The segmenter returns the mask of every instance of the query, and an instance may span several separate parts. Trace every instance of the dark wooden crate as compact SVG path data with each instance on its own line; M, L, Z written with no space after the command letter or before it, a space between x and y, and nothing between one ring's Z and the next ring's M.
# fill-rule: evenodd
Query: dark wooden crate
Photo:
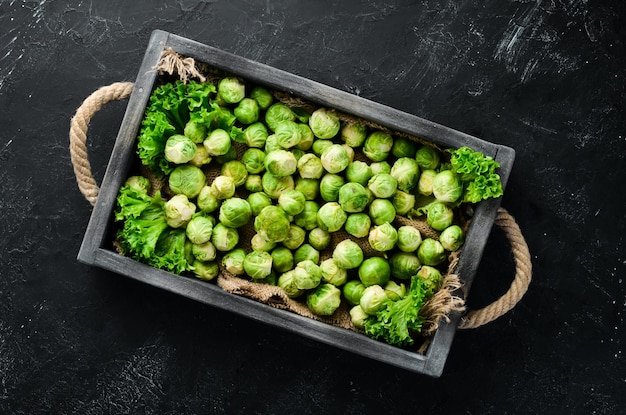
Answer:
M392 346L346 329L336 327L269 306L247 298L227 293L214 284L157 269L120 255L111 248L111 229L117 192L127 177L134 161L136 140L144 112L158 75L153 69L158 62L164 49L170 47L177 52L217 69L236 75L250 82L288 93L319 105L327 107L376 123L395 131L423 138L443 148L455 148L466 146L490 156L500 163L500 174L504 188L511 170L515 154L511 148L491 143L446 127L302 77L165 32L157 30L152 35L136 80L101 186L100 192L84 236L78 256L79 261L106 269L189 298L263 322L354 353L415 372L437 377L441 375L461 315L450 315L451 321L441 325L433 336L429 346L424 354ZM464 284L462 295L467 296L499 207L501 199L491 199L477 204L460 258L457 271Z

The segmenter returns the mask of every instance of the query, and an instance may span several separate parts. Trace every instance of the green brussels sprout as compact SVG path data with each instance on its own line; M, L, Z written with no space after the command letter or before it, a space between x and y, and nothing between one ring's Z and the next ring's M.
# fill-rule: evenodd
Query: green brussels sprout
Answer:
M360 299L366 287L360 280L356 279L352 280L346 282L343 287L342 291L344 296L348 302L350 304L354 306L360 304Z
M254 99L250 98L243 98L233 110L234 115L239 122L243 124L251 124L257 122L259 115L260 110L258 104Z
M398 183L396 179L391 174L385 173L379 173L372 176L368 182L368 187L377 198L381 198L383 199L392 197L396 192Z
M345 149L348 156L349 162L349 164L353 162L356 154L353 148L352 147L345 144L342 144L342 147Z
M275 131L276 126L282 121L288 120L289 121L295 121L296 117L295 113L285 104L280 102L276 102L269 107L266 112L265 117L265 121L267 125L271 131Z
M309 231L308 237L308 241L310 245L318 251L322 251L329 247L331 243L331 236L329 232L318 227L317 227Z
M405 137L396 137L392 146L391 152L396 158L400 158L407 157L414 158L417 152L418 144L410 139Z
M401 190L397 190L391 200L394 207L396 211L396 214L400 215L405 216L412 211L414 207L416 202L416 198L414 194L405 192Z
M263 192L254 192L248 196L247 200L251 208L252 215L257 217L263 208L272 204L271 200L269 196Z
M298 160L297 167L298 172L302 178L316 179L320 179L324 173L324 168L321 161L319 157L312 153L307 153Z
M313 179L298 177L295 183L295 189L303 194L305 198L305 200L309 201L317 199L319 192L319 182L317 179Z
M331 284L322 284L314 291L307 296L307 306L314 314L322 316L330 316L339 308L341 301L341 292L338 288Z
M336 232L342 227L347 219L347 215L338 202L328 202L320 207L317 217L317 223L320 228L329 232Z
M282 147L280 148L289 149L295 146L300 143L301 136L300 133L300 129L295 121L284 120L277 123L274 130L276 137L277 143Z
M434 179L437 175L437 172L434 170L423 170L420 176L417 187L418 192L424 196L428 196L432 195L433 191L433 185Z
M420 232L418 229L411 226L406 225L398 227L398 237L397 246L402 252L411 253L416 252L417 248L418 248L422 241L422 237Z
M305 151L311 149L312 145L315 140L315 137L313 133L308 124L298 123L298 127L300 131L300 141L296 147L301 150Z
M183 194L190 199L197 197L201 190L206 184L206 178L204 172L199 168L188 164L178 166L170 173L168 183L171 191L176 194Z
M445 251L441 243L435 239L429 238L425 238L422 242L418 248L417 253L418 258L421 264L425 265L436 266L442 263L446 260L446 256Z
M297 264L302 261L309 260L318 265L320 259L320 255L319 251L307 243L304 243L295 250L294 255L294 262Z
M249 148L245 150L241 157L241 162L244 166L249 174L260 174L265 170L265 166L264 162L265 158L265 153L261 149L257 148Z
M266 154L264 162L266 171L275 176L280 177L289 176L295 173L297 169L297 161L293 153L285 150L275 150Z
M215 221L213 218L202 214L195 214L190 220L187 225L185 229L187 238L194 244L203 244L210 241Z
M373 286L366 287L361 296L359 304L362 309L366 314L371 315L375 315L385 307L385 303L389 300L387 295L384 289L379 285L371 285Z
M375 285L379 285L383 286L389 281L391 273L391 269L387 260L381 257L374 256L364 260L359 267L358 272L359 278L365 287Z
M368 314L364 312L360 305L357 304L352 307L349 312L351 318L351 322L354 327L361 330L365 330L365 321L369 318Z
M183 135L189 138L195 143L202 143L206 137L207 132L206 127L202 120L196 119L192 119L185 124L183 131Z
M149 179L143 176L132 176L125 180L124 185L141 194L148 194L151 189L151 184Z
M370 164L370 167L372 171L372 176L382 173L390 174L391 170L391 165L386 161L382 161L380 162L374 162Z
M278 276L274 270L271 271L271 272L262 282L267 285L277 286L277 282Z
M355 237L360 238L368 236L370 231L371 223L371 218L367 214L363 213L354 213L349 215L348 216L345 225L345 231L349 234Z
M334 145L333 141L329 140L321 139L319 139L314 141L311 147L313 153L319 157L321 157L321 156L326 149L331 146Z
M448 203L454 203L461 198L463 191L463 185L461 180L455 173L450 170L445 170L438 173L433 180L433 194L437 200Z
M328 258L320 263L320 269L322 273L322 281L339 287L346 283L347 279L347 270L339 267L333 258Z
M388 157L393 145L393 139L391 135L383 131L373 131L366 139L363 145L363 153L371 160L375 162L380 162L386 160Z
M390 175L396 179L398 189L403 191L408 192L415 188L419 180L420 175L419 172L419 166L415 160L415 159L407 157L402 157L395 161L391 169Z
M201 244L192 244L192 255L198 260L204 262L211 261L215 260L216 256L216 249L212 242L208 241Z
M392 277L403 280L407 280L418 273L421 266L418 258L414 253L398 252L394 252L389 259L389 263Z
M295 188L295 184L294 180L292 176L276 176L272 174L267 170L262 177L262 182L263 190L270 198L274 199L278 199L281 193Z
M268 109L273 102L273 96L268 90L264 88L259 86L255 86L250 93L250 98L254 99L257 103L260 109L264 110Z
M194 260L192 264L193 271L194 275L198 278L206 281L210 281L216 278L219 274L219 269L218 264L214 261L203 262L198 260Z
M174 228L180 228L186 226L195 213L196 207L193 203L189 201L186 195L182 194L177 194L167 201L164 205L165 218L168 225Z
M439 240L444 248L449 251L456 251L463 245L464 241L464 233L461 227L457 225L452 225L443 230L440 235Z
M345 172L346 179L350 182L360 183L363 186L367 186L368 183L372 176L372 170L370 166L366 163L362 161L356 161L352 162L347 168Z
M322 178L320 182L320 194L323 200L327 202L334 202L338 201L340 188L345 184L345 180L343 177L336 174L326 173Z
M273 266L274 270L279 273L283 273L288 271L294 268L294 259L292 251L286 247L282 246L277 246L271 253Z
M351 122L344 124L340 131L341 140L346 144L352 147L358 147L362 146L367 136L367 129L364 125L356 123Z
M350 213L361 212L366 208L369 202L369 194L364 186L358 183L350 182L345 184L339 189L338 202L344 211Z
M364 257L363 252L359 245L351 240L347 239L338 243L334 248L332 256L338 266L344 269L353 269L358 268L363 261Z
M306 154L305 151L295 148L288 150L293 154L297 161L299 161L301 157L305 155Z
M396 244L398 239L397 230L389 223L385 223L371 229L369 234L368 239L370 245L374 250L383 252L392 250Z
M425 145L420 147L417 151L415 155L415 159L422 170L434 170L439 167L440 159L439 152L435 148Z
M290 223L288 216L279 206L270 205L263 208L255 219L254 222L254 228L263 238L270 242L281 242L286 239L289 233Z
M253 250L258 251L266 251L268 252L275 248L276 244L277 243L266 241L262 236L257 233L250 239L250 243Z
M235 248L239 241L239 235L237 230L233 228L228 227L221 223L218 223L214 226L211 241L215 247L218 251L225 252L230 251Z
M313 112L309 120L309 126L316 137L323 139L330 139L337 135L341 126L338 116L331 110L324 108L320 108Z
M232 160L223 164L221 168L220 174L223 176L227 176L232 178L236 187L238 187L244 184L248 176L248 172L245 165L240 161L236 160Z
M210 132L207 137L203 142L204 147L211 156L219 156L226 155L231 148L231 139L229 134L225 130L217 128Z
M289 228L287 236L282 242L283 245L289 249L294 250L298 249L305 242L306 236L306 231L302 228L292 223Z
M194 141L184 135L178 134L174 134L167 139L164 150L164 156L166 160L176 164L185 164L194 158L197 150Z
M304 260L296 263L296 267L294 268L295 274L295 284L298 289L304 290L316 288L320 284L322 277L322 272L319 266L311 260Z
M246 256L246 252L242 248L238 248L226 253L222 258L222 265L226 271L234 275L243 275L245 272L243 264Z
M269 134L265 125L261 122L256 122L246 127L243 133L243 137L247 146L253 148L264 148Z
M296 298L300 296L304 293L304 290L297 288L296 283L296 274L295 269L285 272L279 276L277 283L278 286L283 289L289 298Z
M212 161L212 157L208 153L206 149L203 144L196 144L196 151L194 156L188 163L192 165L200 168L205 165L210 163Z
M289 215L294 216L300 213L304 210L306 199L303 193L298 190L294 189L292 190L288 190L282 193L278 198L278 205Z
M406 295L406 286L402 283L399 284L394 281L389 281L384 285L384 290L388 298L392 301L396 301L402 298Z
M452 209L444 203L438 201L431 204L428 209L427 216L427 222L429 226L438 231L442 231L447 227L451 226L454 218L454 214Z
M381 225L385 223L391 223L395 220L396 212L392 202L387 199L376 199L371 202L369 209L369 215L372 221L376 225Z
M244 188L248 191L253 193L256 192L261 192L263 191L262 182L262 177L259 175L253 174L249 174L244 185Z
M223 201L220 207L219 214L219 221L226 226L233 228L238 228L248 223L252 216L250 204L244 199L236 197L232 197Z
M438 269L427 265L423 265L417 275L418 277L423 279L428 282L428 288L426 293L427 297L432 295L439 290L441 286L443 281L443 277Z
M229 176L221 175L216 177L213 181L210 186L213 194L216 198L220 200L224 200L233 197L236 189L236 184L234 179Z
M211 186L206 185L202 188L196 200L197 206L200 210L206 213L210 213L216 211L219 207L221 203L220 199L217 198L214 193Z
M218 84L218 95L225 103L230 104L234 104L240 102L245 96L245 85L238 79L234 77L225 77L220 80Z
M269 252L263 251L253 251L247 254L243 262L244 272L254 280L261 280L270 275L272 268L272 258Z
M317 217L320 206L316 201L310 200L305 201L305 207L303 211L299 214L294 217L294 223L299 226L307 230L311 230L317 227Z
M350 159L347 151L345 147L339 144L333 144L325 149L320 157L322 165L327 172L335 174L343 171L347 168L350 163Z
M272 151L279 150L283 150L283 149L278 143L276 134L272 134L267 137L264 148L265 153L268 153Z
M222 165L229 161L236 160L238 156L237 153L235 146L231 145L231 146L225 154L216 156L213 158L217 163Z

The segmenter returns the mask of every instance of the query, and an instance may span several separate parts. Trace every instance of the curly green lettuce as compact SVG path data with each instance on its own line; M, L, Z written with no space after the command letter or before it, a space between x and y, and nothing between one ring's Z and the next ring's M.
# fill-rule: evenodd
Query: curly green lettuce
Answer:
M496 169L499 168L499 163L490 157L466 147L462 147L455 150L448 150L451 154L450 165L452 170L460 177L464 184L463 202L472 203L477 203L483 200L502 196L503 190L500 176L496 173Z

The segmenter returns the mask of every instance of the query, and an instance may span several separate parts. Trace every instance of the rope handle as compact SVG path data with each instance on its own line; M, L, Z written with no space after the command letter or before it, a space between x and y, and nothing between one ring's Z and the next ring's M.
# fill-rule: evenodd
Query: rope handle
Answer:
M92 206L96 204L99 188L93 177L88 159L86 143L88 127L92 117L107 103L128 98L133 90L133 82L120 82L99 88L86 99L77 110L71 121L69 137L70 141L70 155L79 189ZM496 225L503 230L511 246L516 266L515 277L509 289L497 300L483 308L470 311L460 319L458 329L464 329L476 328L494 320L508 312L519 302L526 292L531 281L532 267L529 249L518 225L513 217L503 208L499 208L495 221Z

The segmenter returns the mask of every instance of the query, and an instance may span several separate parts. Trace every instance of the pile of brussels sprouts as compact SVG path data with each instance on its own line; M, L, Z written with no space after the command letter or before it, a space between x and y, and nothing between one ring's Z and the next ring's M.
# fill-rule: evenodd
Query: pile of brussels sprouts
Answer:
M147 197L149 185L144 177L132 176L120 191L117 218L132 223L117 234L126 253L145 262L179 273L190 271L201 279L213 280L222 269L236 276L281 287L290 298L302 298L315 315L330 316L346 301L354 326L363 329L366 320L384 309L387 303L404 298L414 277L425 279L434 293L443 279L439 268L445 266L449 253L460 249L465 234L455 219L455 210L463 201L465 182L451 167L448 154L434 148L354 120L342 119L332 109L320 108L309 111L276 100L270 92L261 87L249 87L236 77L225 77L215 84L206 83L205 105L199 105L185 95L185 85L177 85L185 106L184 116L170 114L172 105L159 104L153 94L152 104L165 108L167 127L141 132L138 152L145 165L161 166L169 199L161 199L161 192ZM139 223L140 213L127 213L138 201L162 209L164 226L156 226ZM425 237L416 227L398 224L397 216L414 217L422 215L438 237ZM164 261L154 258L160 252L181 257ZM172 247L173 236L174 229L185 246ZM153 152L151 161L141 155ZM194 92L205 85L194 84Z

